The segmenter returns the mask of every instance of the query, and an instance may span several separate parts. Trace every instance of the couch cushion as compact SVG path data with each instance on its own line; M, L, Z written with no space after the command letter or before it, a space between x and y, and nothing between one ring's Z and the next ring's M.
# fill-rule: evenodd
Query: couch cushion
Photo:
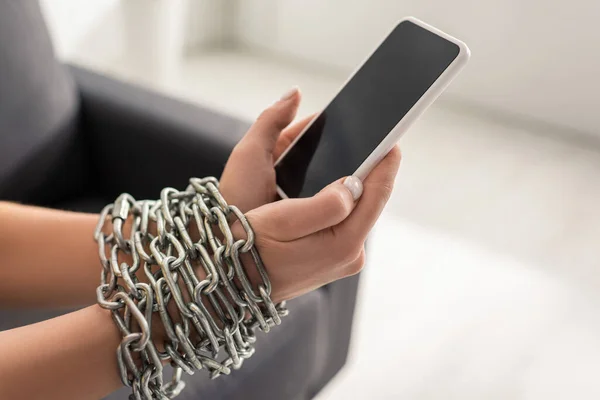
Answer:
M284 319L282 325L274 328L267 334L259 333L257 337L256 352L251 358L245 361L243 367L229 375L210 380L206 371L197 371L194 376L184 376L186 388L177 400L209 399L214 400L236 399L253 400L298 398L299 393L308 393L316 358L326 354L318 354L317 343L322 340L318 333L320 328L318 314L327 312L328 303L325 299L326 293L322 290L317 290L289 302L290 315ZM12 311L0 310L0 331L41 321L61 315L71 310L55 311ZM123 388L106 397L106 400L115 400L126 399L130 389ZM166 367L166 375L170 377L170 367Z
M210 380L206 371L198 371L192 376L183 375L187 386L177 400L199 400L203 399L218 400L242 399L246 400L295 399L302 393L307 393L312 370L315 364L318 323L317 315L329 306L325 299L325 293L320 289L289 302L290 314L283 320L282 325L274 328L267 334L259 333L257 337L256 352L250 359L246 360L240 370L235 371L229 376L222 376L214 380ZM125 399L130 392L130 388L122 388L105 399L110 400ZM170 377L169 370L166 375Z

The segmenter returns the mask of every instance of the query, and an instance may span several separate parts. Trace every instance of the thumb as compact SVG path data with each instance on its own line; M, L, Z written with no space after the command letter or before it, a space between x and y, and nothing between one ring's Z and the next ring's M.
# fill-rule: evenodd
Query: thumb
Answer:
M301 97L298 87L294 87L282 95L282 97L263 111L244 137L242 141L251 141L253 145L259 145L268 153L270 158L274 149L278 138L281 133L294 119L297 113Z
M307 198L301 198L287 199L268 204L250 211L247 215L253 227L259 232L264 232L275 239L281 241L291 241L336 225L345 220L350 215L356 204L355 200L361 195L355 191L356 184L363 190L359 178L350 177L346 179L341 179L329 185L314 196Z

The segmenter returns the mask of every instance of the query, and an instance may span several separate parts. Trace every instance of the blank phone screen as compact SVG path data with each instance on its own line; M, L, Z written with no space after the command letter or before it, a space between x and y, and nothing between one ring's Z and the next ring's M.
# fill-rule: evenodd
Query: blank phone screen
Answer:
M314 195L326 186L341 177L353 174L358 168L438 78L459 54L459 46L409 21L403 21L392 32L318 117L312 123L302 136L276 166L277 184L290 197L308 197Z

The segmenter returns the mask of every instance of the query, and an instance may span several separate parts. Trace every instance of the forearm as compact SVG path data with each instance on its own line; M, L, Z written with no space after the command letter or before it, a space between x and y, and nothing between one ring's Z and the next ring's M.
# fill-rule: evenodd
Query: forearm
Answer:
M70 307L91 304L95 301L95 290L99 283L101 269L98 258L98 248L92 237L98 215L54 210L0 202L0 277L0 307L29 307L34 306L57 307Z
M110 312L97 306L90 306L79 311L46 321L0 333L0 394L0 399L99 399L117 389L121 385L116 361L115 352L120 342L120 335L111 318Z

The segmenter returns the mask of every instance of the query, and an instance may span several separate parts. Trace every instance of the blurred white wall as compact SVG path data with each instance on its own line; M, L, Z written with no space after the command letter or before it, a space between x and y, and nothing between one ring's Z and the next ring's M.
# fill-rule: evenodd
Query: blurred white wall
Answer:
M87 40L90 34L102 26L107 15L113 15L120 0L39 0L57 53L61 58L67 58L75 54L81 47L84 42L89 50L100 52L104 57L116 54L119 50L120 41L116 40L120 32L118 24L113 24L104 28L102 34L97 36L99 40L91 41Z
M159 80L171 70L180 60L187 48L222 42L224 26L221 22L225 1L221 3L217 0L201 1L189 0L39 0L59 57L106 72L115 72L115 65L125 63L131 71L144 71L143 76L152 81Z
M596 28L600 13L600 0L487 0L483 1L461 0L449 1L391 0L238 0L237 37L244 45L350 72L403 16L414 15L464 40L472 49L472 59L469 66L451 87L447 96L498 110L528 116L562 126L600 135L600 102L596 96L600 91L600 30Z
M600 115L596 93L600 93L600 30L595 28L600 12L600 1L594 0L487 0L483 1L359 0L41 0L59 55L107 71L126 57L128 64L157 71L145 75L160 77L188 48L201 49L238 45L346 73L353 70L403 16L414 15L466 41L472 49L472 59L469 66L450 88L445 98L459 100L464 104L530 117L563 127L600 135Z

